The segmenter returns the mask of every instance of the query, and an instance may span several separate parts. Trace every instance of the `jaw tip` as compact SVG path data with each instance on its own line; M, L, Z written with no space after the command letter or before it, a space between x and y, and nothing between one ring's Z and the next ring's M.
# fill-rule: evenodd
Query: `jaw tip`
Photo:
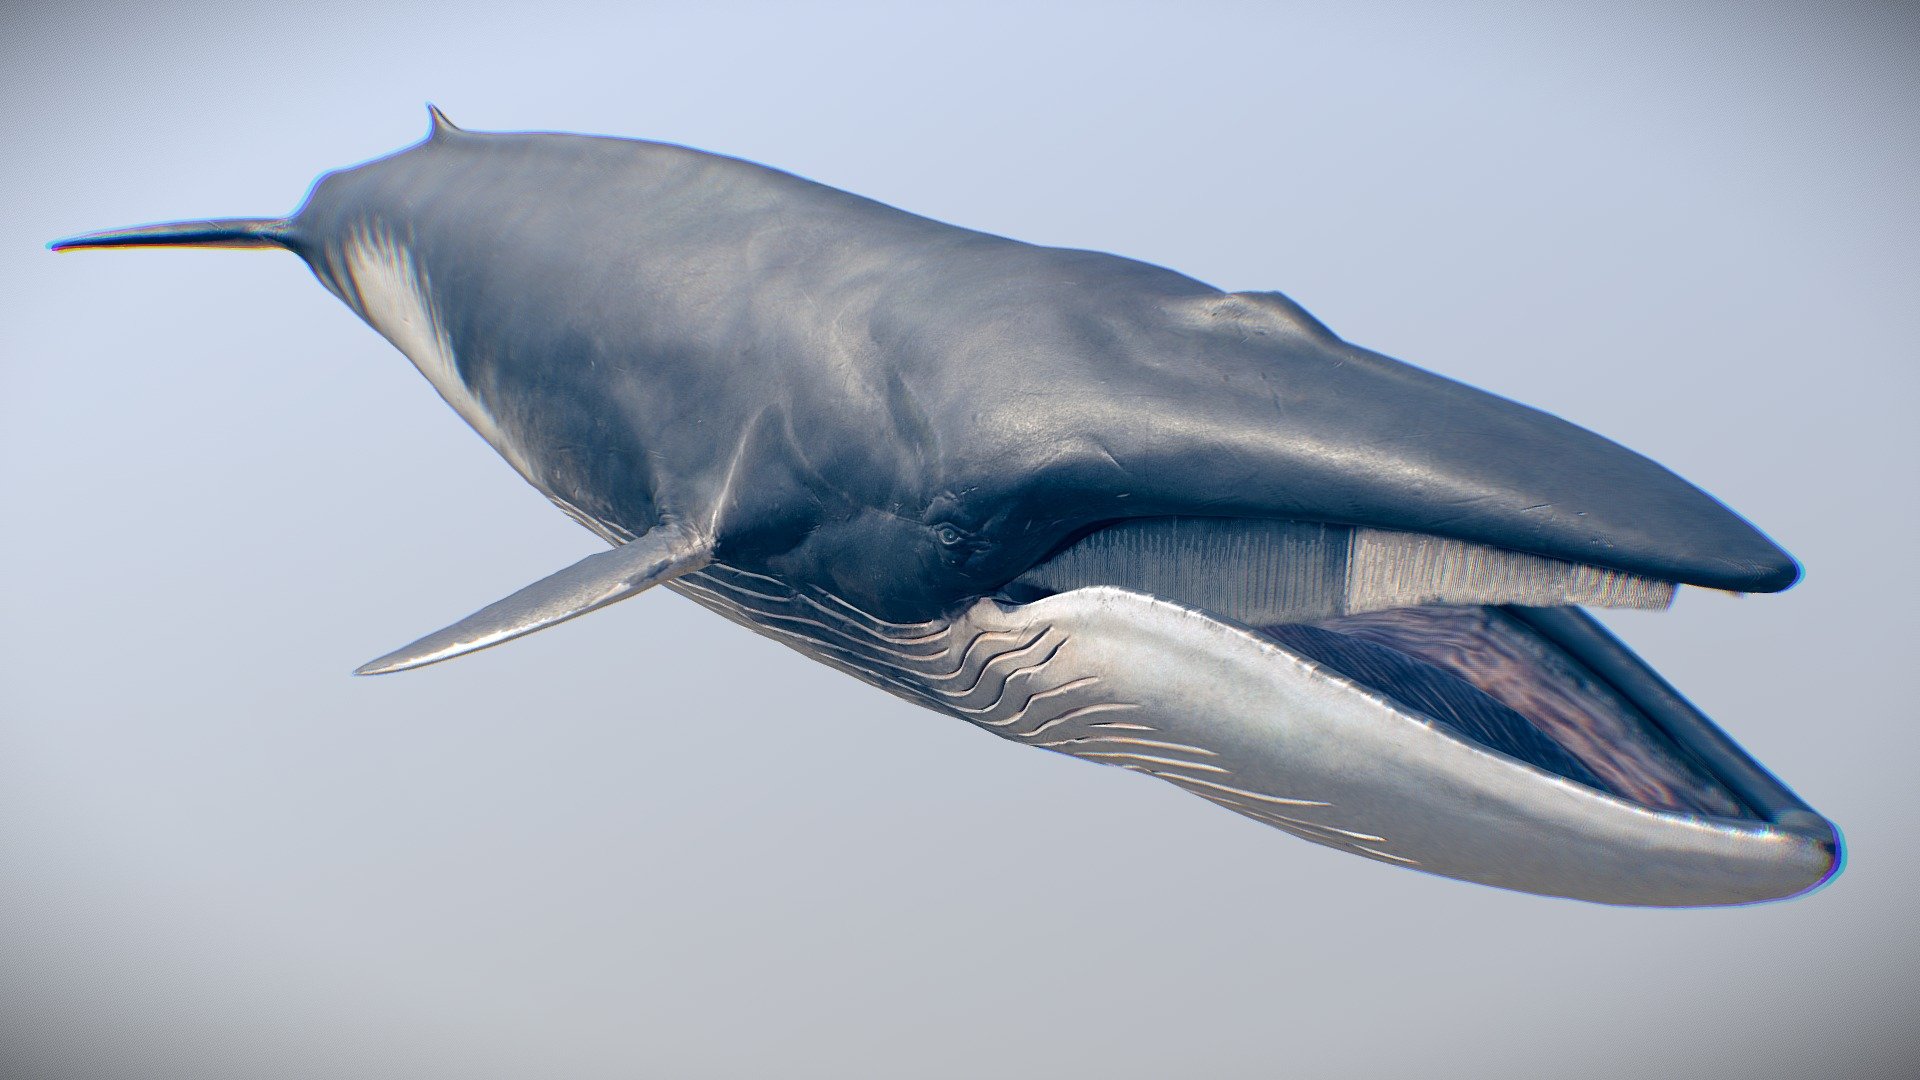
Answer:
M1848 849L1841 829L1830 820L1810 810L1794 810L1773 815L1774 828L1800 841L1802 854L1793 861L1802 868L1801 884L1782 888L1775 893L1724 906L1759 906L1806 898L1826 889L1845 872L1849 858Z
M1798 583L1803 575L1803 568L1795 558L1771 540L1749 526L1752 534L1741 543L1724 543L1708 548L1709 554L1695 560L1695 573L1681 577L1685 583L1744 593L1772 593L1784 591Z
M1783 551L1778 551L1778 560L1763 570L1760 587L1754 591L1773 592L1786 590L1799 582L1804 575L1804 570L1799 562Z
M1783 899L1806 896L1824 890L1844 872L1848 861L1848 850L1843 833L1837 824L1811 811L1792 811L1778 815L1777 822L1783 829L1806 836L1816 850L1826 858L1827 864L1825 871L1811 884Z

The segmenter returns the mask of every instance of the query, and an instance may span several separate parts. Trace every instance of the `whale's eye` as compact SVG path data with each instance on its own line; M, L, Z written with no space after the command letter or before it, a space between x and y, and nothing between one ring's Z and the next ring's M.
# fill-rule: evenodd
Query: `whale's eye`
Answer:
M963 538L961 530L949 523L942 523L935 527L934 532L935 536L941 544L949 547L959 544Z

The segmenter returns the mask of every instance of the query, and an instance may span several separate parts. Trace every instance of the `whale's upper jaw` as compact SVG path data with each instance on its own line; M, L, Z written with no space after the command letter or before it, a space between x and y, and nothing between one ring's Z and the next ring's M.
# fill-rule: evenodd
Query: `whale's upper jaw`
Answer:
M1045 437L1028 439L1033 457L998 460L965 480L991 490L1026 521L1064 521L1070 535L1126 518L1186 515L1226 519L1323 522L1443 537L1679 583L1738 592L1773 592L1793 585L1801 568L1787 552L1739 514L1655 461L1553 415L1350 344L1297 314L1290 302L1271 294L1170 299L1160 306L1173 328L1204 320L1204 330L1188 335L1140 330L1131 349L1153 357L1112 363L1104 388L1135 406L1122 423L1096 402L1079 409L1049 398L985 409L983 444L1013 443L1012 433L1038 429ZM1019 556L1036 562L1045 552L1024 550Z

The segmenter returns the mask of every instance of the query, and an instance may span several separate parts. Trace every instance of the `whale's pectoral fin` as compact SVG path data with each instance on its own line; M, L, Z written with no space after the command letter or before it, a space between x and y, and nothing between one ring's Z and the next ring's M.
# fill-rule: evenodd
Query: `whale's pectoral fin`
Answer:
M461 621L357 668L355 675L374 675L412 669L483 649L598 609L705 566L712 558L712 542L677 525L662 525L613 550L594 554L470 615Z

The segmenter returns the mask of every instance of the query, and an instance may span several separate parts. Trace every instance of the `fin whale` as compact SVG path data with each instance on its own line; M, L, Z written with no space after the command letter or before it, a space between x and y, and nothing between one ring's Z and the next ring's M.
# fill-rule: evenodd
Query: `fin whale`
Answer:
M1735 512L1650 460L1556 417L1349 344L1280 293L1226 292L1161 267L1097 252L1040 247L941 223L763 166L674 145L559 133L470 133L433 108L428 138L399 153L322 177L292 216L149 225L76 236L51 247L213 246L283 249L413 362L446 401L534 487L613 546L359 669L361 675L401 671L488 647L661 585L878 687L1011 739L1154 775L1266 825L1381 861L1503 887L1610 903L1676 905L1741 903L1793 895L1822 883L1839 865L1839 835L1577 606L1664 607L1680 584L1754 593L1786 589L1799 575L1795 561Z

